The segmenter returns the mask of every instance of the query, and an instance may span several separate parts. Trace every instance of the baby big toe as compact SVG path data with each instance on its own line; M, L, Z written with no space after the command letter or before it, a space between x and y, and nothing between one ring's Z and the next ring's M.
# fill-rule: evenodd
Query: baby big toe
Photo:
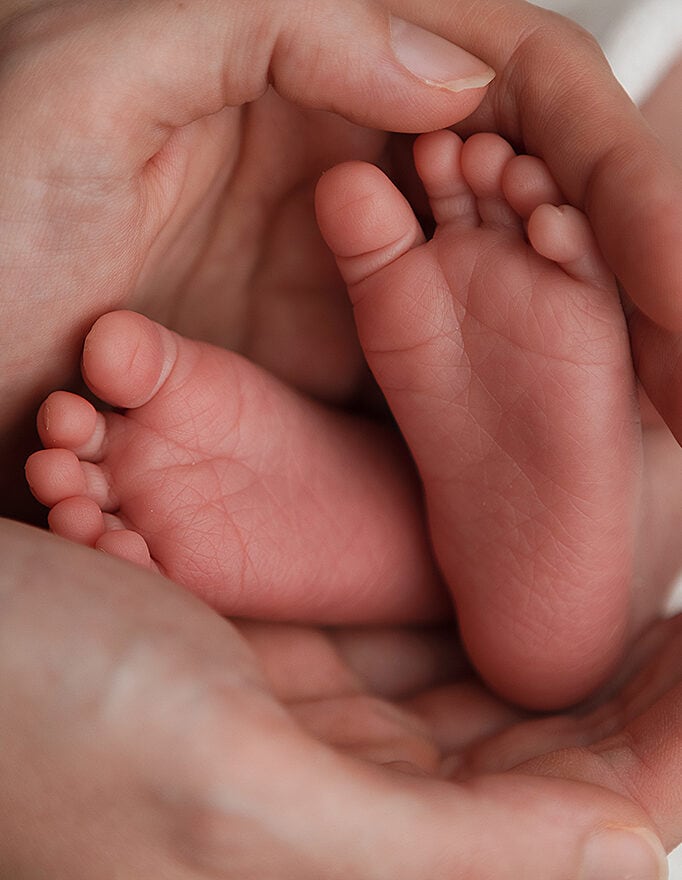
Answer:
M344 280L351 288L361 282L393 263L401 256L424 240L422 231L409 203L377 167L362 162L349 162L333 168L320 179L316 192L316 211L321 232L334 255Z
M103 400L114 406L128 409L142 406L155 395L171 371L177 354L174 334L154 322L139 314L127 311L119 311L104 315L96 322L86 338L83 354L83 375L90 388Z

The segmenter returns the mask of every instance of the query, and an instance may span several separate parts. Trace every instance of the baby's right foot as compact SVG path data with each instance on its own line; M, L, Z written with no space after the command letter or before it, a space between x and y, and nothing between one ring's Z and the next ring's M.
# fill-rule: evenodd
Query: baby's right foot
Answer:
M457 606L462 635L479 670L501 693L536 707L549 708L579 699L606 677L622 651L628 619L641 462L641 443L634 379L625 321L614 280L603 263L585 216L571 207L555 208L562 198L544 163L530 157L515 157L511 146L495 135L476 135L464 145L453 132L437 132L418 139L414 156L438 226L432 241L427 242L409 205L378 169L358 162L339 166L321 178L317 195L319 223L349 287L360 337L370 365L411 448L424 483L435 550Z
M112 312L99 320L87 338L83 358L84 378L99 397L122 412L98 412L83 398L60 391L50 396L41 409L37 427L46 448L27 462L27 478L36 497L51 508L49 520L53 532L158 570L200 595L224 614L326 623L399 621L428 618L447 607L424 532L419 491L404 452L393 433L374 423L335 412L288 388L269 374L234 353L186 339L133 312Z

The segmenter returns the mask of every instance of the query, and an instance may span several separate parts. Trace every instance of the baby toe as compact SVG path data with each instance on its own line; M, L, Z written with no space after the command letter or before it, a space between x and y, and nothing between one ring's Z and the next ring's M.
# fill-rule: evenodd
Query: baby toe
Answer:
M148 569L157 570L156 566L152 561L147 543L139 533L125 528L114 528L101 535L96 544L97 549Z
M544 161L537 157L526 155L512 157L503 170L502 181L502 187L506 198L512 208L523 218L527 220L536 208L543 204L561 205L565 200L559 188Z
M105 418L86 400L78 395L63 391L57 391L50 395L41 406L37 419L37 428L41 441L46 448L62 448L72 451L82 460L97 461L101 459L105 435Z
M99 506L102 511L113 512L119 508L120 502L106 470L96 464L81 461L81 466L85 483L85 495Z
M118 501L105 471L97 465L87 462L81 462L73 451L66 449L48 449L36 452L27 461L25 470L27 482L36 499L48 507L52 507L69 498L82 497L90 499L104 510L117 510Z
M353 293L353 286L382 270L424 240L422 231L412 209L406 199L377 167L361 162L348 162L333 168L319 180L315 197L317 218L322 234L335 257L341 274Z
M462 172L461 159L463 144L461 139L454 133L448 130L443 130L422 135L415 141L414 154L415 165L427 193L435 221L440 224L448 223L464 228L475 228L480 222L476 199Z
M39 451L30 456L26 464L25 473L30 489L37 500L50 508L69 497L86 495L86 480L81 463L75 453L65 449L50 449Z
M94 547L97 541L105 530L102 511L98 505L90 499L85 497L72 497L60 502L53 507L48 516L48 522L51 532L79 544Z
M614 278L602 256L587 217L580 211L569 205L556 206L544 204L537 207L530 217L528 224L528 236L531 244L539 254L561 266L565 272L576 280L602 288L612 289L615 285Z
M485 226L496 229L522 230L522 224L518 215L507 201L503 187L503 178L506 167L515 155L512 146L500 136L490 133L482 133L471 136L464 144L461 158L463 174L477 199L478 211L482 222Z
M174 334L152 321L137 313L125 311L106 314L96 322L86 338L83 354L83 375L89 387L104 401L114 406L127 409L142 406L152 398L162 385L172 369L177 354Z

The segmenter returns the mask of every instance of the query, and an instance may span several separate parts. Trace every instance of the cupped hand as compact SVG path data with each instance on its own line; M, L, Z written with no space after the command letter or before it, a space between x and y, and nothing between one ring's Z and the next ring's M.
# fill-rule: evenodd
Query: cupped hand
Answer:
M522 712L499 699L478 680L448 630L372 629L319 630L251 623L238 627L257 655L273 693L307 733L347 755L421 780L414 785L426 799L435 796L441 779L446 783L441 793L458 818L451 818L453 839L465 833L459 822L466 804L471 811L468 833L477 841L480 861L473 860L470 877L659 877L655 865L634 852L633 840L621 836L638 814L644 823L638 830L651 842L647 829L659 834L668 850L682 842L680 707L682 696L682 615L653 624L639 639L614 679L588 703L556 716ZM562 865L554 861L560 848L573 838L578 812L587 811L593 824L594 863L589 866L570 854ZM521 831L528 821L541 823L531 853ZM473 858L458 839L455 848L460 859ZM491 871L486 865L495 855L501 860ZM515 804L515 817L506 812Z
M639 648L640 679L581 718L530 719L504 706L481 690L439 637L389 631L339 634L252 624L239 631L187 594L152 574L15 524L5 524L0 533L4 564L0 589L0 666L2 705L0 873L4 876L77 880L150 876L182 880L205 878L341 878L428 880L434 878L603 877L604 857L624 859L632 877L658 877L654 831L670 845L680 837L679 722L679 621L666 625Z
M331 399L346 398L354 393L362 367L344 291L315 227L311 193L318 175L335 162L355 155L378 161L384 152L388 136L373 130L436 128L462 119L478 104L492 73L488 66L437 37L390 18L388 9L367 0L282 3L277 0L203 0L186 4L168 0L81 3L16 1L0 12L2 134L0 138L0 220L3 326L13 328L3 349L1 434L9 438L47 391L74 378L82 337L97 316L127 304L184 333L242 351L300 387ZM421 55L436 65L436 84L412 73L398 57L419 68Z
M488 62L498 73L479 108L457 129L464 135L479 131L497 131L526 153L540 156L547 164L567 200L587 213L605 257L631 301L630 329L637 371L646 391L678 441L682 443L682 371L675 369L682 355L682 299L680 295L682 218L682 156L674 154L676 138L660 139L616 81L595 38L570 21L522 0L395 0L394 11L432 29ZM673 132L679 128L679 120L666 123Z
M2 134L0 140L3 323L12 329L3 348L1 445L11 472L27 453L32 412L49 390L75 381L79 347L86 329L104 312L122 306L138 309L184 333L238 349L300 387L327 398L346 401L355 394L364 373L343 289L314 225L311 193L319 173L342 159L359 158L391 165L399 141L384 132L432 130L462 120L480 104L493 67L498 76L468 129L497 130L545 158L569 199L587 208L607 256L635 301L657 320L676 326L681 311L677 294L680 175L612 77L595 43L571 24L529 4L499 0L402 0L296 3L207 0L185 4L167 0L105 4L13 0L0 13ZM670 392L669 362L647 332L635 330L635 346L650 393L671 425L676 420L678 397ZM19 513L19 504L4 501L5 512ZM465 46L484 62L440 37Z

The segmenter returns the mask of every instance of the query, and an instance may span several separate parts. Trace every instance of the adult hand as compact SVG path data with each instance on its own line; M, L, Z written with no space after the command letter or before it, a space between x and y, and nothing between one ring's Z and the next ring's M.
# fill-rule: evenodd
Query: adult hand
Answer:
M396 141L379 130L421 131L456 123L480 103L491 65L499 75L469 129L492 127L544 156L571 201L587 207L607 256L635 300L656 319L677 326L682 317L678 287L681 177L616 83L594 42L572 24L518 0L404 0L296 3L225 0L82 3L11 0L0 14L2 131L0 139L3 326L13 328L2 349L0 446L9 471L18 473L28 445L33 412L47 391L75 380L80 340L97 316L121 305L139 310L188 335L236 348L300 387L331 399L349 399L364 373L345 293L313 223L312 190L320 172L349 157L390 163ZM644 364L655 346L646 344L641 359L650 392L671 423L676 397L663 401L665 363ZM478 53L488 64L429 34L440 34Z
M15 0L0 11L0 105L3 121L0 139L2 274L0 298L5 335L2 358L3 434L13 437L45 392L75 377L79 349L86 329L105 311L126 305L157 318L181 332L242 351L302 387L328 397L345 397L355 389L362 366L343 286L315 228L311 191L320 173L336 161L356 155L378 160L388 137L342 120L341 116L377 129L421 130L451 124L475 109L492 74L488 66L435 36L389 16L388 10L369 0L317 0L313 3L224 0L129 0L103 4ZM15 456L17 466L26 453L25 445Z
M682 157L672 156L668 145L659 140L613 77L602 52L591 35L561 17L520 0L396 0L390 4L393 11L444 36L488 62L498 74L479 109L458 130L464 134L490 129L504 135L526 152L543 157L568 200L588 213L605 257L632 301L630 327L636 364L645 389L678 440L682 443L682 371L678 368L682 357L682 296L679 291L682 274Z
M3 568L0 580L1 816L0 873L7 877L100 880L154 876L180 880L256 877L299 880L344 877L425 880L444 878L605 877L605 862L643 880L659 877L655 831L671 845L680 835L679 739L674 721L679 711L678 625L671 625L669 654L659 646L664 630L641 650L659 674L633 686L626 706L609 703L584 720L525 721L459 676L438 638L391 632L333 636L289 627L244 626L245 642L233 627L183 591L153 575L16 524L5 523L0 533ZM472 752L487 737L500 739L492 774L477 778L479 767L469 764L465 782L436 778L443 752ZM514 773L497 772L535 755L541 758ZM558 745L584 748L551 753Z

